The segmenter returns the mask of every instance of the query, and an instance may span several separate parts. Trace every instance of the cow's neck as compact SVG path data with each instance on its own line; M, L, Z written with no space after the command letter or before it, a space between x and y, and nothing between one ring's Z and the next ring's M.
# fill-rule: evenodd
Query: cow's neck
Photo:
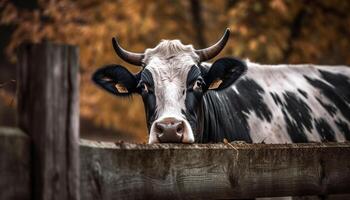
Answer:
M246 118L240 108L239 103L243 101L238 95L230 90L218 92L214 91L209 91L204 95L201 107L199 112L202 113L200 116L198 126L202 127L202 132L200 140L202 143L215 142L223 142L224 138L230 141L245 141L251 143L252 141L249 134L249 128L248 124L244 122Z

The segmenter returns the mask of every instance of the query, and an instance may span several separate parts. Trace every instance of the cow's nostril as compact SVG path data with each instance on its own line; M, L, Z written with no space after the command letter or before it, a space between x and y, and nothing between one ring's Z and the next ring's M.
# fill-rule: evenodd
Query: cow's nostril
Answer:
M177 130L177 132L182 132L183 128L182 127L178 127Z
M163 133L164 132L164 128L160 123L156 123L156 127L155 125L156 129L156 131L159 133Z
M177 133L182 133L184 129L183 123L181 122L177 127L177 131L176 129Z

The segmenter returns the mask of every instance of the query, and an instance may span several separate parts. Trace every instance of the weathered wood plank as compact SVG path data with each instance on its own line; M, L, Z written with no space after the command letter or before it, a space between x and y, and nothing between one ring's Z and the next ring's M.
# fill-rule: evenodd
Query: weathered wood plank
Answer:
M45 43L46 44L24 45L20 48L19 55L19 63L17 73L18 87L17 91L18 95L18 119L19 127L27 133L32 139L32 147L33 199L42 200L55 199L59 200L64 199L79 199L79 149L78 144L79 134L79 130L78 70L78 51L76 47L64 45Z
M81 191L82 199L146 199L165 198L208 199L241 198L287 196L320 195L325 194L350 193L350 143L321 143L319 144L283 144L277 145L255 144L198 144L192 145L170 144L140 145L131 144L101 145L82 144L81 149Z
M30 179L30 141L29 137L20 130L15 128L0 127L0 199L13 200L18 199L25 200L29 200L31 192Z

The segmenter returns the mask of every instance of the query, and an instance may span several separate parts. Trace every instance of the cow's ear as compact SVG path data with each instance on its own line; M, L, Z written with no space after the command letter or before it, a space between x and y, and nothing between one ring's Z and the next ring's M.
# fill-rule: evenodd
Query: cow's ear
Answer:
M221 58L214 62L206 74L205 73L204 79L207 91L208 90L219 90L224 89L228 87L234 83L235 81L247 71L247 65L243 61L233 58Z
M95 83L100 86L107 91L115 95L120 96L128 96L136 92L137 92L137 86L139 79L139 74L135 75L128 71L125 67L118 65L108 65L99 69L93 74L92 78Z

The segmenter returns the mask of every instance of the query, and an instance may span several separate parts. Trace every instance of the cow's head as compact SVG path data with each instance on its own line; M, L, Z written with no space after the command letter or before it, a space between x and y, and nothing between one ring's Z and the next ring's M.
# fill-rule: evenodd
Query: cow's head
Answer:
M223 58L216 61L211 65L200 64L218 55L228 41L229 35L228 28L221 39L214 45L205 49L195 50L192 45L184 45L178 40L165 40L160 43L154 48L150 49L146 49L144 53L134 53L127 51L120 47L116 39L112 39L114 49L120 58L129 63L142 67L141 71L135 74L130 73L126 68L120 65L108 65L96 71L93 76L93 80L104 89L113 94L119 96L128 96L134 94L140 94L143 99L149 132L149 143L168 142L174 142L191 143L195 142L195 136L202 133L198 125L199 115L199 110L203 95L209 90L222 90L229 86L245 72L247 66L242 62L232 58Z

